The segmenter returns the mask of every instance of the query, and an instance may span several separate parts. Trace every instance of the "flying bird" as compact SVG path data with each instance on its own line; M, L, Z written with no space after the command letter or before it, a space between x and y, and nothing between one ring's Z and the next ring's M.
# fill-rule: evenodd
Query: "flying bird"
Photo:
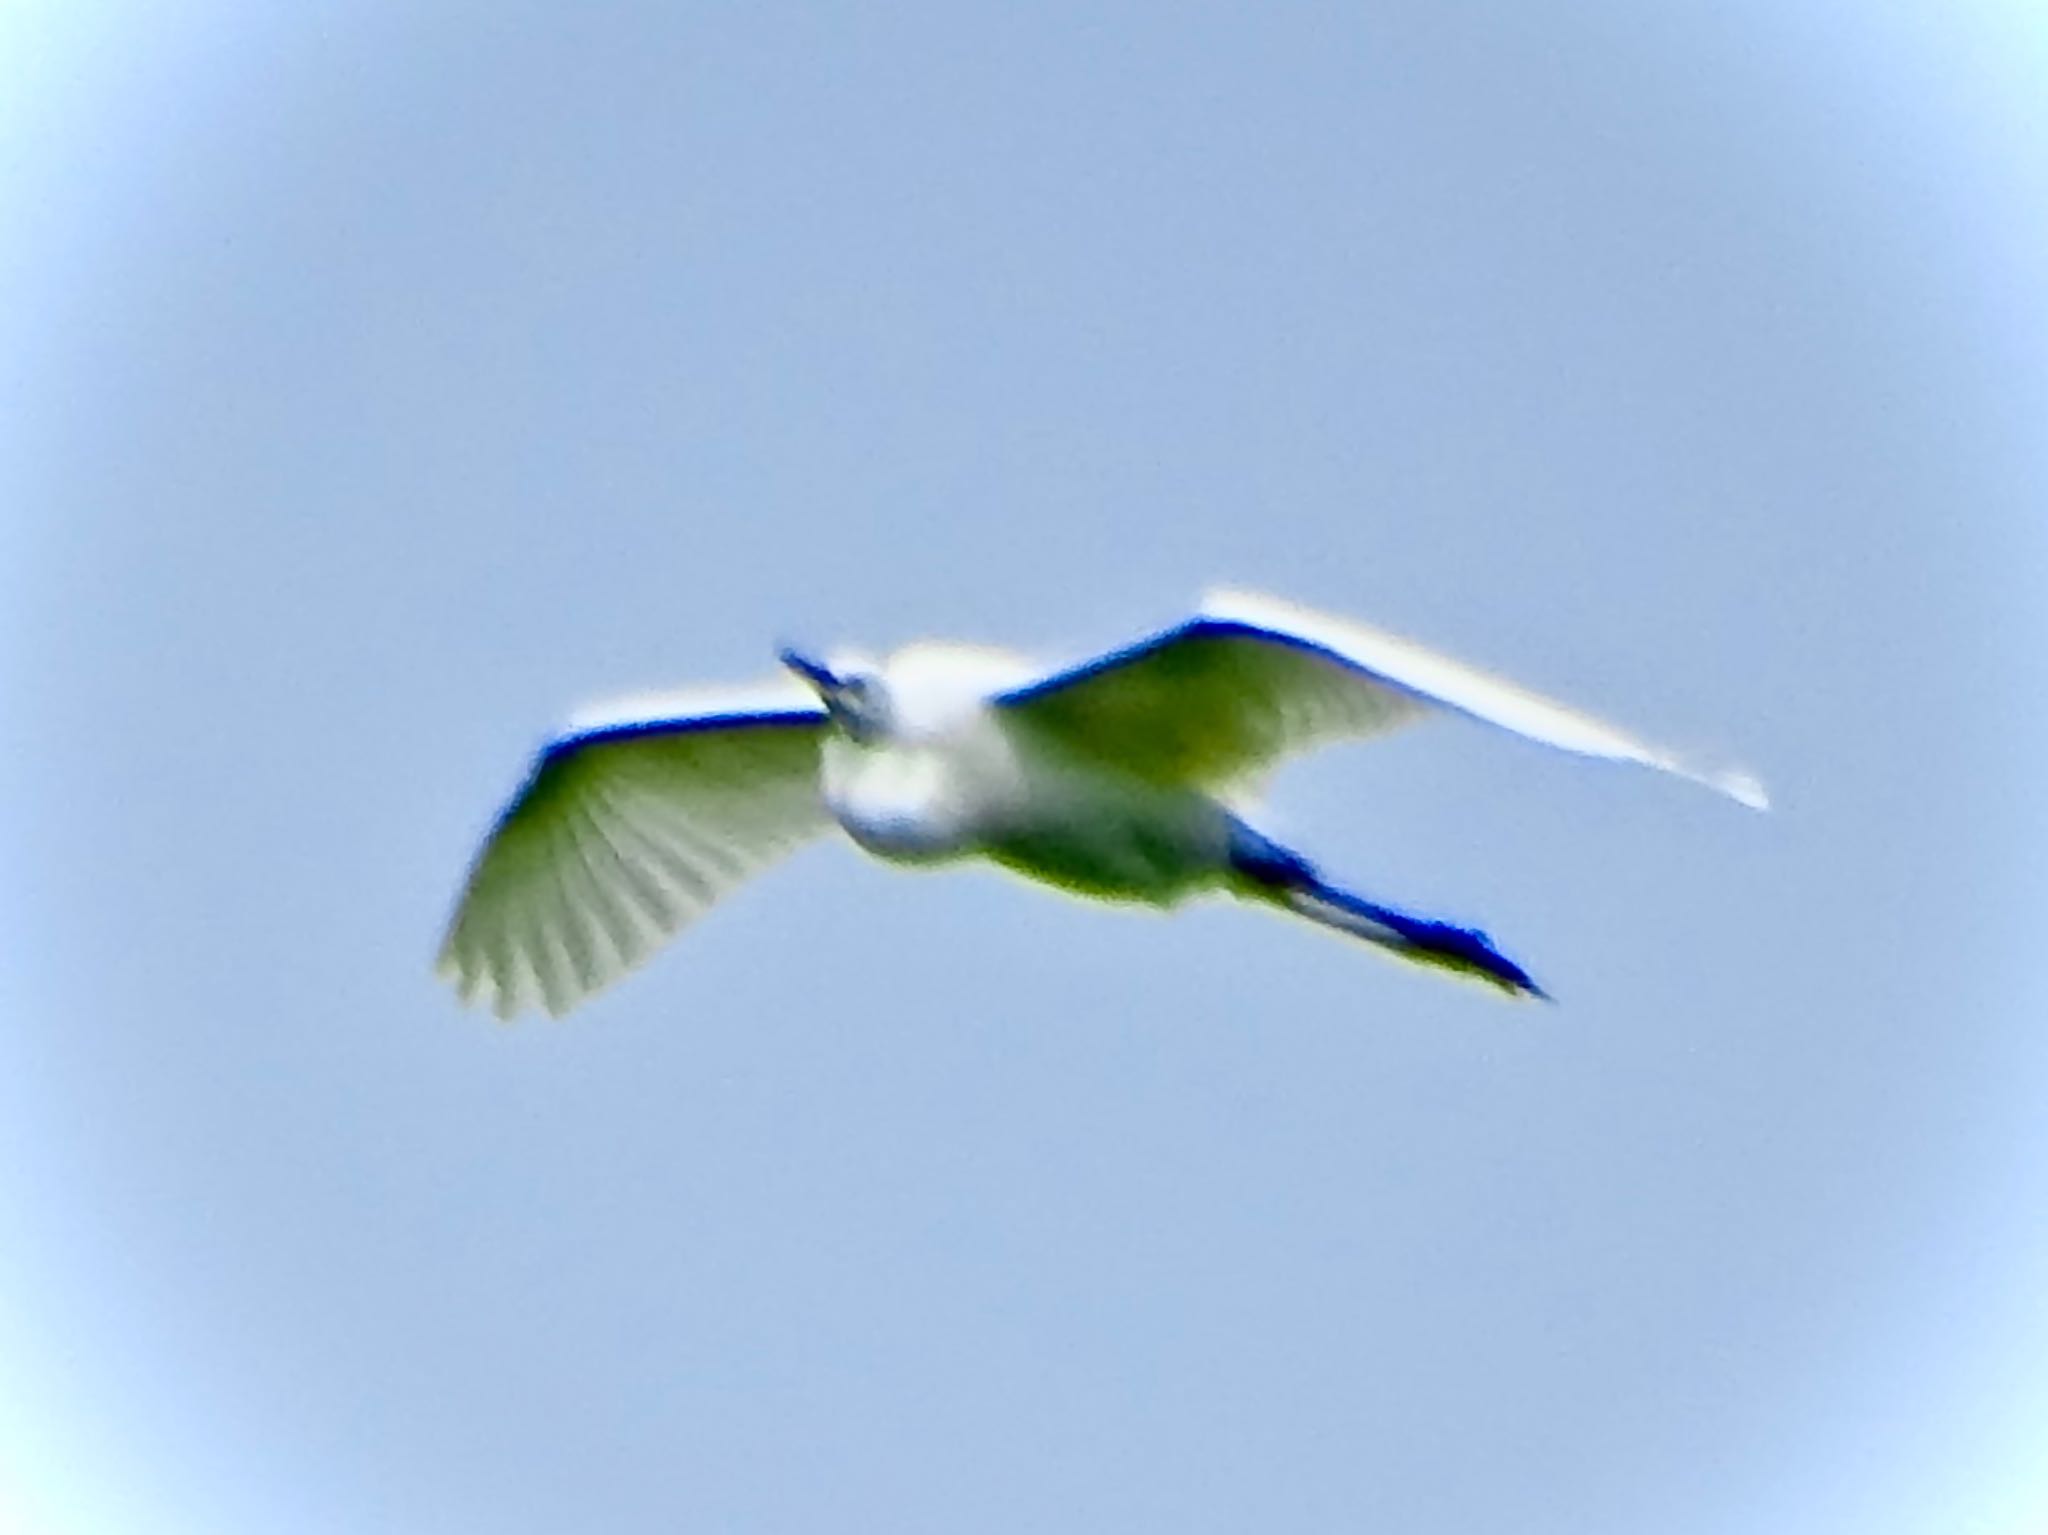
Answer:
M1694 780L1760 810L1764 789L1743 771L1702 769L1609 724L1371 627L1251 593L1212 592L1191 618L1106 654L1050 671L1009 653L947 642L916 642L880 663L856 654L780 653L785 673L753 689L689 691L630 700L578 717L543 749L473 860L436 967L466 1002L486 1003L505 1019L533 1006L559 1016L637 966L738 883L835 825L868 853L897 865L932 866L979 858L1077 895L1163 907L1215 892L1291 913L1405 959L1477 979L1512 995L1543 997L1542 988L1482 932L1387 906L1340 885L1251 824L1248 797L1284 757L1341 738L1377 735L1436 712L1467 716L1568 752L1646 765Z

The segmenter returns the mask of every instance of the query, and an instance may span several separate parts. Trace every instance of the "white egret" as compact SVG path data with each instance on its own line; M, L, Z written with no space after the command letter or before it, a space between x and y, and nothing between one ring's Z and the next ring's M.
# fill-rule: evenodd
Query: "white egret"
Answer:
M891 863L925 866L977 857L1077 894L1165 907L1213 891L1286 910L1405 958L1484 980L1511 994L1543 996L1530 975L1476 930L1418 917L1346 891L1249 824L1246 795L1283 756L1339 737L1374 735L1435 711L1463 714L1569 752L1643 764L1696 780L1756 809L1767 803L1760 784L1744 772L1702 770L1615 727L1381 631L1252 594L1219 591L1191 619L1097 658L1049 672L1007 653L948 643L914 643L880 664L849 654L822 661L785 649L786 676L752 690L645 697L580 717L544 748L474 860L437 966L466 1000L488 1002L504 1018L536 1005L557 1016L637 966L733 885L836 823L863 849Z

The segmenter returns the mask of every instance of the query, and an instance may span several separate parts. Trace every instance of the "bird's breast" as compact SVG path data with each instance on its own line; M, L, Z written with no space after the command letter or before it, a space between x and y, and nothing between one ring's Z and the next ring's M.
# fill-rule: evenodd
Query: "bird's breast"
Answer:
M936 862L978 851L986 828L1013 796L1013 776L1005 759L962 740L862 744L841 738L826 742L822 763L822 788L828 808L856 843L875 855L901 862Z

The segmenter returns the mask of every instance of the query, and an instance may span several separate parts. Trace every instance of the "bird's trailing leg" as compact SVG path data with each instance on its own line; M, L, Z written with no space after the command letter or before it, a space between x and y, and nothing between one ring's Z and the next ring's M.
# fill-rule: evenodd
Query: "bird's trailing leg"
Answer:
M1231 862L1239 893L1254 896L1331 929L1359 938L1413 962L1438 967L1492 984L1513 995L1549 1000L1547 994L1522 967L1501 953L1482 931L1416 917L1330 885L1306 859L1239 822L1232 832Z

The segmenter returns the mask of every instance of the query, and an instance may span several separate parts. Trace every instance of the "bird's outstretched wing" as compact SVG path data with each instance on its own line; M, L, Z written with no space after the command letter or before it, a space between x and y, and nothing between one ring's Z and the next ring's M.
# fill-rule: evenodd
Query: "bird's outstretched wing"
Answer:
M1149 780L1224 789L1244 784L1292 753L1336 739L1382 733L1438 709L1461 713L1565 751L1648 765L1698 781L1757 809L1767 804L1761 784L1742 771L1703 769L1612 725L1382 631L1255 594L1221 591L1207 594L1197 616L1139 642L1004 693L994 700L1021 727L1049 733L1069 748L1112 761Z
M472 866L436 963L466 1002L487 1002L503 1019L536 1005L557 1016L635 967L733 886L827 826L817 785L822 709L802 689L769 686L746 694L686 693L635 701L579 719L540 752L527 779L503 811Z

